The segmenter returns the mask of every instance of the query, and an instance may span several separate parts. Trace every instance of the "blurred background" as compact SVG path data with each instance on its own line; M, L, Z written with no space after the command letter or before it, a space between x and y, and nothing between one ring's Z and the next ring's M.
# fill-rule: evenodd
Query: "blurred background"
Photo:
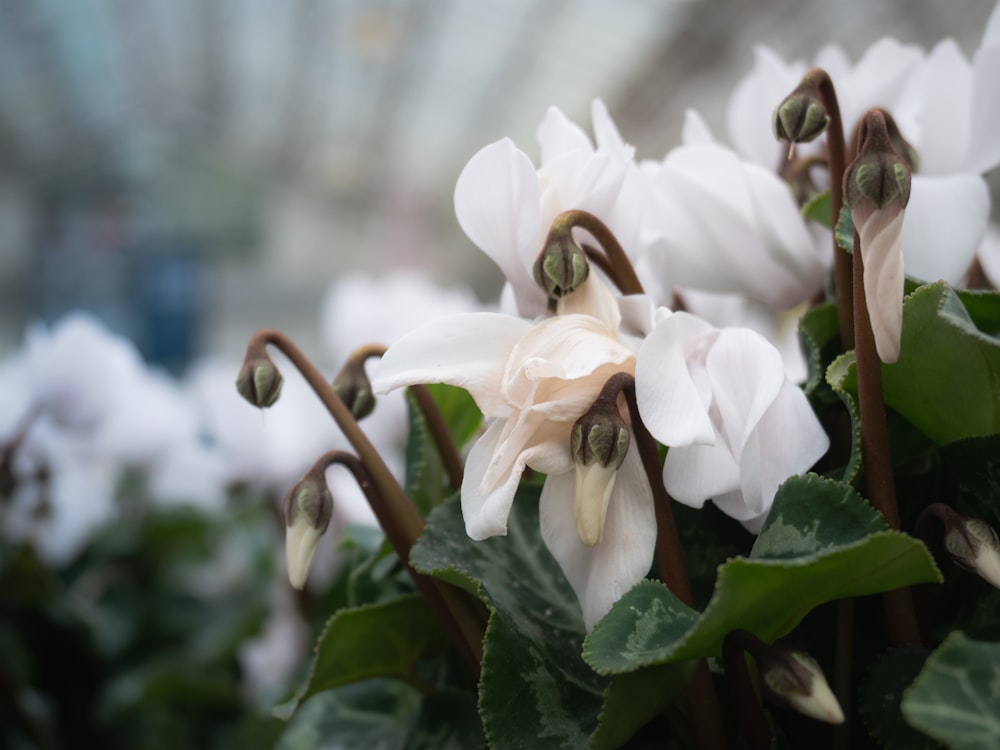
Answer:
M0 353L18 344L29 321L53 321L70 309L88 308L113 330L134 340L146 358L179 371L200 353L240 356L250 333L263 325L284 328L308 349L315 344L319 303L328 284L345 270L416 266L446 285L468 282L484 301L494 299L501 276L461 233L453 216L452 193L457 174L476 149L507 134L535 156L534 131L548 106L555 105L589 130L589 101L603 97L622 131L643 158L659 158L677 142L685 108L697 107L722 136L727 94L752 63L752 45L766 43L788 58L809 58L822 43L839 42L853 58L884 33L927 47L950 34L968 54L976 47L994 0L895 0L824 3L795 0L648 0L609 3L601 0L299 0L295 2L213 0L1 0L0 5Z

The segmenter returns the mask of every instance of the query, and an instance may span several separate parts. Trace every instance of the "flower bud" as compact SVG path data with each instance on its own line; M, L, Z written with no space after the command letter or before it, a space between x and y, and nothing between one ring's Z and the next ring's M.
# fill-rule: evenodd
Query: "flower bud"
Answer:
M995 587L1000 588L1000 541L995 530L982 519L971 518L954 513L945 522L944 547L955 563L967 570L974 572Z
M286 556L289 579L292 586L297 589L303 588L320 538L327 528L332 517L333 501L322 470L315 467L289 491L284 500L284 513L286 529Z
M822 103L809 89L800 87L790 95L776 108L773 119L774 132L777 139L794 143L805 143L813 140L824 132L831 121Z
M236 381L237 391L250 403L261 408L270 407L278 400L283 382L280 372L272 360L266 355L249 358L244 362Z
M360 420L371 414L375 407L376 401L371 383L364 367L364 359L358 359L352 358L347 361L333 380L332 387L338 396L348 408L355 419Z
M601 541L607 510L617 471L626 456L630 442L629 428L620 415L613 401L607 402L601 399L575 423L571 433L571 449L575 464L575 510L578 535L583 543L590 546L596 545Z
M569 228L550 230L544 247L534 266L534 276L536 281L545 291L550 298L561 298L578 288L589 277L589 262L585 253L573 239Z
M864 115L859 132L859 155L845 172L843 187L845 202L849 206L860 243L862 261L864 268L863 284L878 355L883 362L892 363L898 360L901 334L904 275L901 244L903 215L910 191L910 173L906 163L894 150L884 114L879 110L871 110Z
M839 724L844 722L843 712L816 660L807 653L770 647L756 656L756 660L765 696L777 704L791 708L809 717L832 724Z

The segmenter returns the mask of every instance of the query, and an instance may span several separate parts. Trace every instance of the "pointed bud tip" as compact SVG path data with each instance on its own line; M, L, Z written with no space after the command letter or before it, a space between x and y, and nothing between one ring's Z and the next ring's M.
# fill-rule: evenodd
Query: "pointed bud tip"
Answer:
M808 654L804 652L773 649L765 663L759 661L763 683L770 697L778 703L790 707L808 717L829 723L838 724L844 722L844 714L817 662Z
M284 504L284 511L286 530L286 557L289 579L292 586L300 590L304 586L320 538L326 531L332 518L333 500L321 471L318 479L311 471L287 493Z
M946 551L959 566L977 574L996 588L1000 588L1000 541L995 530L987 523L981 519L967 517L956 514L953 521L947 522L944 540Z

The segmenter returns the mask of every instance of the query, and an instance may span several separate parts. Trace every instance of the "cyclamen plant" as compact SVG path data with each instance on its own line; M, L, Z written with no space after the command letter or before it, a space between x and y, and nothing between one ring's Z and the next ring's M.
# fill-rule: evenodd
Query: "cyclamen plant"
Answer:
M366 744L468 747L797 747L805 745L980 748L1000 742L999 543L993 529L1000 520L1000 292L956 286L981 280L975 259L986 227L979 176L1000 161L1000 130L983 126L1000 115L1000 79L987 72L1000 51L1000 15L995 9L970 66L945 42L930 54L883 40L855 68L835 49L820 54L824 67L792 70L764 49L730 109L773 114L769 120L735 118L737 152L716 141L696 113L689 114L684 143L660 162L637 163L601 102L593 104L594 140L553 107L539 127L540 165L505 138L475 154L458 179L454 202L460 226L507 277L500 312L468 312L435 320L389 344L361 348L331 384L281 332L263 330L251 341L237 387L255 406L280 408L281 376L265 348L274 345L300 370L356 451L326 453L285 499L288 568L294 586L302 587L335 501L325 483L332 462L347 466L366 495L413 593L361 594L326 623L306 683L275 713L296 725L316 720L310 706L323 704L330 733L356 700L382 718L363 729ZM411 405L406 479L399 484L359 425L378 395L406 387ZM755 315L755 328L711 321L727 298L776 317L798 317L804 383ZM927 101L953 74L961 91L943 129ZM907 227L926 225L931 215L963 226L917 239ZM786 144L763 147L754 135L767 126ZM369 383L365 362L379 358Z

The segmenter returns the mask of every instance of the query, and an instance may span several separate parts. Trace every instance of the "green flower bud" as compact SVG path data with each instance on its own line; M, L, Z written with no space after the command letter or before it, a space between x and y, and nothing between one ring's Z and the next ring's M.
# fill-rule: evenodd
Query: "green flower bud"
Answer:
M304 585L320 538L329 526L333 509L333 500L323 472L314 468L289 491L284 500L284 513L286 529L286 556L289 579L292 586L300 590Z
M347 361L343 367L333 380L332 387L336 393L348 408L355 419L359 421L369 415L374 410L376 403L371 383L364 367L364 359L352 359Z
M571 449L575 464L575 513L579 538L584 544L592 546L600 543L611 494L618 469L624 460L630 444L630 429L620 415L613 401L600 400L575 423L571 433Z
M573 239L569 229L551 231L534 267L534 276L536 281L545 291L550 298L561 298L578 288L589 277L589 262L585 253Z
M237 390L249 403L261 408L270 407L278 400L283 382L280 372L268 355L263 355L245 361L236 380Z
M831 121L824 107L817 97L807 91L797 89L784 100L776 109L773 118L773 127L777 139L794 143L803 143L811 141L823 133Z
M852 211L864 210L871 211L883 208L898 198L900 210L905 207L909 199L911 178L907 160L900 156L894 148L885 114L878 110L871 110L864 116L859 133L859 149L857 158L848 168L844 177L844 197Z

